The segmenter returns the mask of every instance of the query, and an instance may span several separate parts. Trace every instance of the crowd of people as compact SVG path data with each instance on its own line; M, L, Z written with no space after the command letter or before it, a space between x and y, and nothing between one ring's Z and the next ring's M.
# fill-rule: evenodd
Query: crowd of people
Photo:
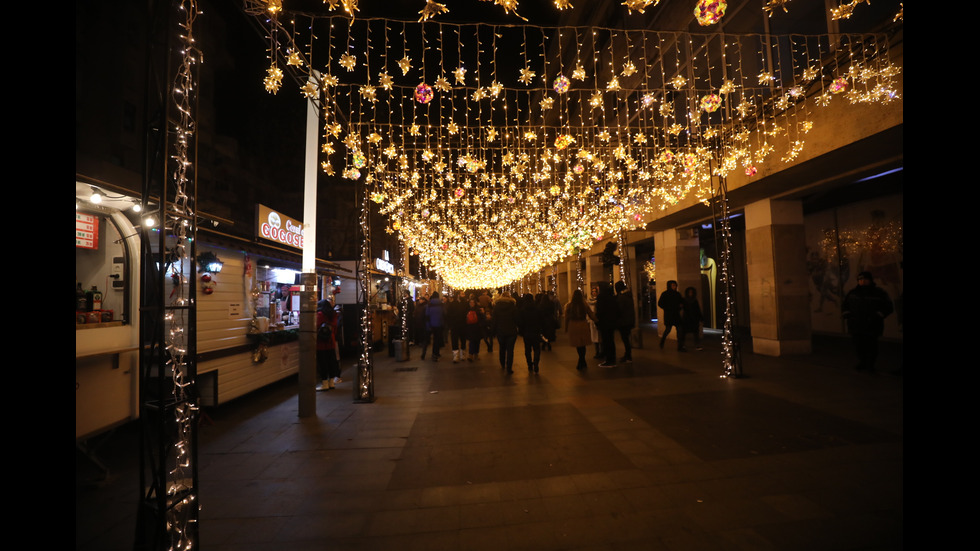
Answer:
M482 348L491 355L497 347L497 358L502 370L513 374L515 347L519 336L523 342L525 363L529 373L539 373L542 351L550 351L562 327L579 356L577 369L587 369L586 350L590 344L596 347L596 357L604 360L599 367L612 368L619 364L632 362L631 334L636 322L634 299L624 282L618 282L615 288L607 283L600 283L592 290L592 299L587 302L581 290L576 290L568 304L562 306L554 292L528 293L512 296L506 289L492 296L489 292L450 294L444 297L437 292L428 297L420 296L412 306L412 325L410 334L412 342L421 349L421 360L428 354L432 361L439 361L446 346L452 351L452 363L479 361ZM616 334L622 341L623 355L617 359Z
M627 285L620 280L615 286L603 281L593 286L588 300L581 289L576 289L568 303L562 307L554 292L512 296L506 289L491 296L489 291L450 294L444 298L438 292L412 300L407 291L403 299L411 320L408 339L421 349L421 360L429 353L432 361L439 361L448 336L453 363L479 361L482 347L491 355L496 343L498 360L502 370L512 374L518 337L523 341L525 363L529 373L539 373L542 351L550 350L562 326L570 344L578 352L577 370L587 370L586 353L590 345L595 347L594 359L601 360L599 367L608 369L633 362L631 338L636 322L635 302ZM858 286L846 296L842 312L854 341L859 361L856 369L873 371L878 351L877 341L882 335L883 319L894 311L889 295L875 285L870 272L862 272L858 277ZM669 334L676 330L677 351L686 352L687 336L693 336L694 347L700 351L704 319L695 287L688 287L681 295L676 281L670 280L656 303L662 311L660 348L664 348ZM329 390L341 381L336 336L338 325L337 311L324 299L317 307L317 364L321 390ZM624 353L617 357L617 333Z

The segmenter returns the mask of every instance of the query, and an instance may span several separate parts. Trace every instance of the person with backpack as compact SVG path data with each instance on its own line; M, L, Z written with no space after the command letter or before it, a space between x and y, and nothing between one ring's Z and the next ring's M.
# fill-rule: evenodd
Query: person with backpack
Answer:
M317 330L316 347L316 358L318 374L321 380L321 384L317 386L317 390L322 391L333 389L337 383L341 383L339 361L337 353L337 346L336 335L338 328L338 316L329 300L324 299L317 302L316 319Z
M484 328L486 321L485 314L476 299L470 298L465 316L465 330L466 342L468 342L468 351L467 360L470 361L478 360L480 344L483 338Z

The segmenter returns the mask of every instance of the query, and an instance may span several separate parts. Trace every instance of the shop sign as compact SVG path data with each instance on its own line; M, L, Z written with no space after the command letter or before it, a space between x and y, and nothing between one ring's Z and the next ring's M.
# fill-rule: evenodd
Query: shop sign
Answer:
M385 260L380 258L375 258L376 269L380 271L391 274L394 274L394 268L393 264Z
M303 226L302 222L288 217L263 205L257 205L257 228L259 237L299 249L303 249Z
M76 213L76 248L94 249L98 249L99 245L98 239L99 221L98 217L92 215Z

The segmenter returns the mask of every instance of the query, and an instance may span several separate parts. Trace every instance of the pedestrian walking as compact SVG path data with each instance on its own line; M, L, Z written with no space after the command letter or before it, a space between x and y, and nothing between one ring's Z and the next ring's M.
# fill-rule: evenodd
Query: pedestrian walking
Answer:
M590 326L595 320L595 314L586 302L582 290L577 288L573 293L572 298L566 306L564 314L565 320L565 331L568 336L569 344L575 348L578 354L577 370L583 371L587 368L586 357L586 349L592 342L592 330Z
M658 325L662 325L663 331L660 341L660 349L664 347L668 335L673 327L678 327L681 322L681 309L683 298L677 290L679 286L675 280L671 280L667 282L667 288L661 295L658 301L658 306L662 309L663 313L659 321Z

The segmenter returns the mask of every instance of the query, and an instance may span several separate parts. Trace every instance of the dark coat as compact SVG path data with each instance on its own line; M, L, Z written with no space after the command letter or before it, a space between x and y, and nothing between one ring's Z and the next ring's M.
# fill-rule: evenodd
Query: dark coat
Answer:
M681 322L681 310L683 299L682 295L677 291L670 287L670 283L677 283L673 281L668 282L668 287L661 295L658 301L658 305L664 312L663 316L665 324L678 326Z
M698 330L703 319L702 312L700 308L699 302L696 296L684 296L682 303L682 318L681 325L685 331L691 332Z
M497 336L513 336L517 334L518 330L518 310L516 300L508 296L501 296L494 302L493 309L493 313L491 317L491 329L493 334Z
M612 330L618 327L620 316L620 308L611 286L602 286L596 300L596 311L597 325L599 329Z
M542 317L540 311L532 300L523 300L518 308L518 326L519 332L526 342L534 342L539 341L542 334L543 326Z
M619 309L619 320L617 325L619 328L632 329L635 325L635 307L632 294L630 290L625 290L616 295L617 302Z
M887 292L873 284L868 285L859 285L846 294L842 308L842 314L847 323L848 331L851 335L880 337L883 332L883 319L893 312L893 304Z
M466 323L466 314L468 310L468 304L460 300L456 299L448 303L446 307L446 322L451 331L462 331Z
M445 326L445 308L440 298L437 297L430 300L428 305L426 308L426 315L429 328L440 328Z

